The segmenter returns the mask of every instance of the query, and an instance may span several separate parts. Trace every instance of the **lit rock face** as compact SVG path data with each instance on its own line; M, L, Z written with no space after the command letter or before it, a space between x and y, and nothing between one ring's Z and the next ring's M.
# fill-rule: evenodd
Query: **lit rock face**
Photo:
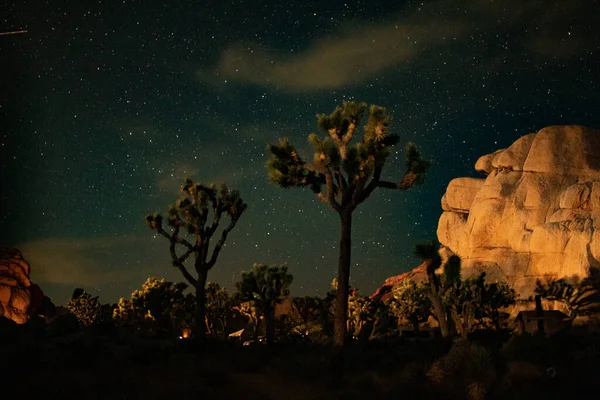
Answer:
M393 299L393 290L401 285L404 280L411 280L417 283L422 283L427 281L427 263L425 262L419 266L408 272L386 279L383 285L377 289L375 293L370 296L371 298L380 300L384 302Z
M31 284L29 277L30 271L30 266L23 258L20 252L15 249L0 248L0 314L21 324L27 321L32 303L31 298L38 296L35 292L40 290L36 286Z
M488 175L486 179L458 178L451 181L441 202L444 211L439 220L437 234L440 243L460 256L463 262L463 278L484 270L489 278L507 281L524 297L532 296L536 279L549 275L557 278L577 275L581 277L589 275L590 268L600 268L600 229L595 228L600 225L600 131L579 126L552 126L521 137L508 148L481 157L475 164L475 169Z

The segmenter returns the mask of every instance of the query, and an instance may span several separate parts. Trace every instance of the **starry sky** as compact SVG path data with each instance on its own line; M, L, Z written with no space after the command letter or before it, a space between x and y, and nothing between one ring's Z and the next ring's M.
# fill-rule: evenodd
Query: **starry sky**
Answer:
M407 192L379 190L355 211L351 284L369 295L387 278L419 265L411 250L415 244L435 237L437 221L441 213L440 200L451 178L477 175L473 166L478 157L507 146L520 136L555 124L577 124L600 128L600 34L596 18L600 11L597 1L508 0L362 1L155 1L10 1L1 8L0 32L26 30L26 34L0 35L0 178L0 244L19 248L32 266L31 278L58 304L65 304L75 287L82 287L105 302L113 302L137 289L151 275L182 282L179 272L171 267L167 241L146 228L144 216L155 211L164 212L179 196L179 188L185 177L204 182L224 182L240 191L249 207L230 236L209 279L230 288L253 263L287 263L293 276L292 295L324 295L337 271L339 218L307 189L279 189L266 181L266 144L287 135L307 160L313 158L305 138L316 129L315 113L328 113L346 99L386 106L393 117L392 130L402 141L384 169L383 178L396 181L403 175L403 143L414 140L434 163L424 185Z

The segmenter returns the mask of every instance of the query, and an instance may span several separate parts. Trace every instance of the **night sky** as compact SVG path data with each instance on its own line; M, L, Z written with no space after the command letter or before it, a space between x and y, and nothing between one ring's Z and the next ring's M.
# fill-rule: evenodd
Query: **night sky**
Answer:
M369 295L387 278L419 265L411 250L415 244L435 237L441 197L451 178L478 175L473 166L478 157L509 145L518 137L550 125L577 124L600 128L600 34L597 19L600 9L597 1L504 0L380 1L91 1L29 2L10 0L0 14L0 32L28 30L22 34L0 35L0 207L0 244L19 248L32 266L31 278L58 304L65 304L75 287L81 287L108 303L129 295L151 275L182 282L179 272L171 266L167 241L147 228L143 216L156 211L164 212L179 196L179 188L185 177L204 182L223 182L239 190L249 207L230 236L209 279L233 290L233 283L254 263L287 263L293 276L292 295L324 295L337 271L339 217L308 190L277 188L266 181L266 144L287 135L310 161L307 135L317 129L315 113L328 113L344 100L363 101L387 107L393 117L392 131L402 138L383 175L386 180L399 180L404 172L404 142L413 140L434 163L425 184L407 192L379 190L355 211L351 284Z

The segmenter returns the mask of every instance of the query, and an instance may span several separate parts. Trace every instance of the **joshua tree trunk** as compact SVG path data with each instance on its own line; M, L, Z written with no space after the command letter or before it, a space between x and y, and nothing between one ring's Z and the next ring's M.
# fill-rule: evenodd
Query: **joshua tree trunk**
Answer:
M416 318L412 320L412 324L414 329L415 334L415 338L418 339L419 337L420 330L419 327L419 320L420 319Z
M498 333L499 332L501 331L500 319L500 315L498 310L495 310L492 314L495 327Z
M257 317L256 319L256 323L254 329L254 339L253 344L257 344L258 342L259 333L261 321L261 319Z
M450 336L450 333L447 319L446 318L446 312L441 301L441 300L437 294L430 294L430 299L434 308L434 312L438 320L439 325L442 337L446 338Z
M198 268L198 277L195 288L196 294L195 326L195 334L196 338L201 339L205 336L207 329L206 323L205 294L205 286L206 284L208 271L204 268L200 267L202 268Z
M462 339L467 339L470 328L469 315L465 312L462 319L461 316L456 309L452 309L452 318L458 329L460 335Z
M352 216L350 212L344 210L340 213L341 219L341 235L339 259L338 270L338 284L336 296L336 301L334 327L334 347L343 347L345 339L346 329L346 323L348 306L349 284L351 253L351 240Z
M274 311L273 306L269 304L265 306L264 313L267 344L271 345L274 341Z

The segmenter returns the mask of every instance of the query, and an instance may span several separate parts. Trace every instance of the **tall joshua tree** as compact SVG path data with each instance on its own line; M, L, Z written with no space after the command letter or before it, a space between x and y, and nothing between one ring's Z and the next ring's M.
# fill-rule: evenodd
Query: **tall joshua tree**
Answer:
M326 136L322 138L313 133L307 138L314 149L314 157L311 163L305 162L286 138L282 138L275 144L267 145L272 157L267 165L270 181L282 187L310 187L319 199L334 209L340 215L341 231L338 271L339 286L337 290L334 329L334 346L341 347L344 343L347 309L351 254L352 213L358 205L364 202L376 188L405 190L422 183L430 162L423 160L419 151L414 144L408 143L406 150L406 172L400 181L395 183L381 179L383 168L392 147L400 140L397 135L389 133L390 116L383 107L372 105L368 108L368 116L362 137L357 143L351 143L358 130L367 108L365 103L345 102L328 115L323 114L317 115L317 123Z
M224 184L218 188L213 184L207 186L200 183L195 183L188 179L183 185L182 190L184 196L168 209L167 228L163 227L163 217L157 213L147 216L146 220L150 228L166 238L169 242L169 248L173 266L179 269L185 278L195 289L196 296L195 331L197 335L203 336L206 330L205 321L206 310L205 299L205 288L208 273L216 263L219 254L229 234L247 207L237 190L229 190ZM229 223L221 232L220 238L211 250L210 242L213 236L217 231L224 215L229 218ZM194 255L194 268L196 276L189 272L185 263L192 254ZM182 228L185 233L181 236Z

